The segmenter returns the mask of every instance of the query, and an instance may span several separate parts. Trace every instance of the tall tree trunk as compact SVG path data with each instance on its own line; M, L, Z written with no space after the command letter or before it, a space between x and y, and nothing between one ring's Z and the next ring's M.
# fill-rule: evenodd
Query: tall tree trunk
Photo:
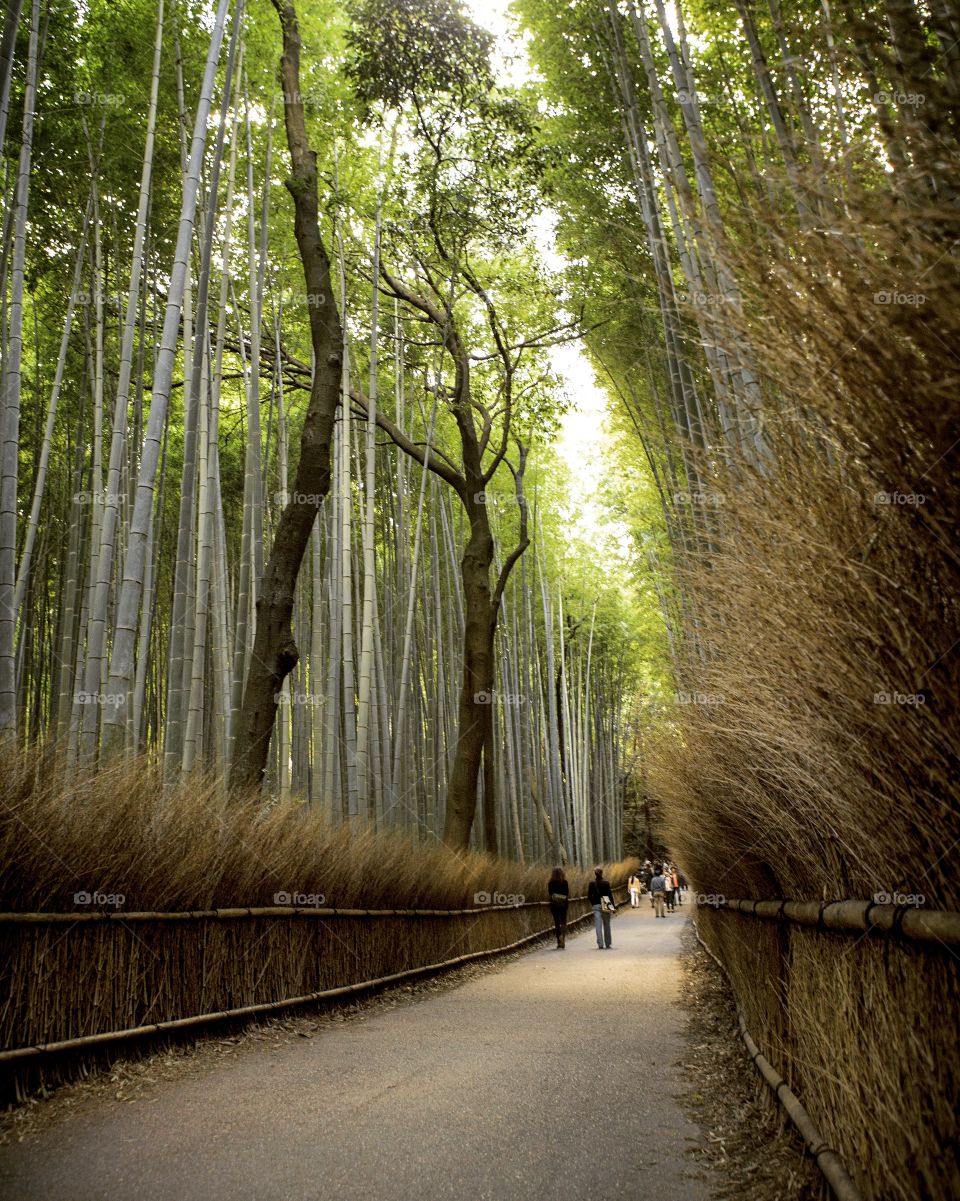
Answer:
M322 500L330 488L330 451L342 369L342 332L330 275L330 262L319 228L316 152L309 147L300 84L300 38L294 4L272 0L280 18L284 42L280 70L292 172L287 184L295 206L295 234L304 271L314 362L314 373L302 435L294 492L281 513L257 603L257 627L239 720L229 789L236 795L260 787L264 775L280 686L300 657L291 626L294 590L302 559Z
M476 810L478 777L484 745L490 740L495 671L494 641L503 593L512 570L529 545L527 509L522 491L527 449L518 442L519 464L516 469L505 459L514 477L520 520L518 541L498 572L496 583L491 590L490 571L494 556L494 542L483 490L490 483L491 471L477 472L472 454L465 454L467 488L462 497L472 529L460 564L465 608L462 679L459 706L458 740L448 786L444 838L450 846L463 849L468 846ZM492 794L494 775L492 770L488 777Z
M499 855L497 813L496 808L495 766L493 749L494 744L492 714L493 706L489 706L491 712L487 730L483 756L483 800L484 836L483 845L485 852L494 856Z
M493 646L496 616L491 603L490 571L493 560L493 541L485 505L474 497L476 492L482 494L482 485L469 494L468 510L471 521L471 534L461 561L461 575L466 617L463 641L463 670L458 710L458 735L455 755L448 788L444 839L451 847L468 847L476 811L479 773L484 745L490 735L494 684Z

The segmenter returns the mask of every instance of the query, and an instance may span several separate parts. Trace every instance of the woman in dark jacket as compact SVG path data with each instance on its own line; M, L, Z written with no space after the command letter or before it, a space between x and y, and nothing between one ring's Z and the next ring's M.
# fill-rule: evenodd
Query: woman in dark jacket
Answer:
M554 867L548 885L548 890L550 902L550 909L554 922L557 941L557 949L564 949L569 895L569 885L562 867Z
M594 914L596 936L599 949L611 949L611 929L610 925L611 915L616 909L611 885L603 876L603 869L597 866L594 870L595 879L590 882L588 889L588 899Z

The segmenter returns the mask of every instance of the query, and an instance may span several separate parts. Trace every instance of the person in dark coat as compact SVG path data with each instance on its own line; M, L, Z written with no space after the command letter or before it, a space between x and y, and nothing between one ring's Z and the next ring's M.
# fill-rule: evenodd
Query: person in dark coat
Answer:
M611 949L611 915L616 908L610 883L603 876L603 871L600 866L594 869L595 879L588 886L588 900L593 910L598 949Z
M550 904L550 910L554 923L557 942L557 949L565 949L565 939L569 893L569 884L562 868L558 866L553 869L548 885L548 889Z
M665 907L666 879L661 865L657 864L655 868L655 874L652 879L650 885L651 902L654 906L656 918L665 917Z

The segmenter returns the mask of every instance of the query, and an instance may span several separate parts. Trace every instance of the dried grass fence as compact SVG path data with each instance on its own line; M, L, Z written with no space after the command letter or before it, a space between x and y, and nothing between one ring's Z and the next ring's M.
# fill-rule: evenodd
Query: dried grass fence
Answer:
M548 870L417 844L395 835L332 825L319 813L296 805L228 805L217 783L186 785L166 795L145 763L61 781L48 760L14 759L0 792L0 906L0 1047L9 1051L179 1021L181 1036L194 1034L201 1014L237 1021L339 989L468 959L553 929L546 903ZM6 1100L85 1071L117 1053L113 1044L93 1042L60 1055L25 1053L0 1059ZM571 869L571 922L589 911L584 898L587 873ZM620 885L634 864L609 865L608 878ZM278 893L314 898L306 904L270 904ZM140 1040L125 1040L120 1052L130 1054ZM98 898L112 908L92 909Z
M901 934L849 933L727 909L700 909L702 935L725 965L758 1046L788 1080L871 1201L950 1201L960 1195L956 1111L960 1087L960 960L953 942L908 935L960 907L960 456L958 209L930 193L928 181L960 178L955 139L919 157L914 187L892 196L850 194L842 212L800 231L777 213L762 213L762 246L744 235L738 269L746 299L743 333L755 350L767 397L759 417L766 452L760 465L715 459L701 464L710 503L697 549L678 559L676 584L689 614L676 682L689 702L675 706L670 727L651 734L650 792L664 813L663 836L696 888L708 896L815 899L863 897L900 893L924 901L895 915Z
M865 1197L917 1201L946 1201L960 1195L956 1108L960 1085L956 1048L956 1016L960 1009L960 975L956 954L944 940L913 941L889 932L841 930L789 921L762 920L747 909L699 907L697 925L729 974L746 1023L762 1050L807 1107L830 1146L836 1149Z
M847 1170L846 1166L833 1148L825 1142L819 1129L787 1082L758 1048L747 1027L741 1007L737 1006L739 1028L747 1053L799 1135L803 1138L805 1149L817 1165L837 1201L863 1201L862 1195ZM693 926L697 941L725 974L724 966L704 941L694 921Z
M148 1036L193 1030L213 1022L267 1015L312 1002L328 1001L509 949L553 931L545 901L510 907L485 906L458 911L221 910L206 913L103 915L105 920L78 921L75 914L0 914L0 992L5 998L0 1020L0 1070L8 1096L21 1094L43 1080L63 1079L77 1069L68 1056ZM571 899L569 920L573 922L591 912L584 897Z

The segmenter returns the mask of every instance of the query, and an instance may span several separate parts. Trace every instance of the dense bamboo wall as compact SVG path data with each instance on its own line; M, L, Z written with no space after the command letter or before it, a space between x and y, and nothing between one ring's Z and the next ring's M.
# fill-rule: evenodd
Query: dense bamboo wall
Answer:
M908 1201L945 1201L960 1194L955 1102L960 1085L952 1022L944 1017L960 1012L960 964L950 948L877 936L830 932L784 923L768 923L744 914L702 906L697 911L698 927L728 969L748 1027L763 1051L803 1101L829 1144L838 1151L865 1196Z

